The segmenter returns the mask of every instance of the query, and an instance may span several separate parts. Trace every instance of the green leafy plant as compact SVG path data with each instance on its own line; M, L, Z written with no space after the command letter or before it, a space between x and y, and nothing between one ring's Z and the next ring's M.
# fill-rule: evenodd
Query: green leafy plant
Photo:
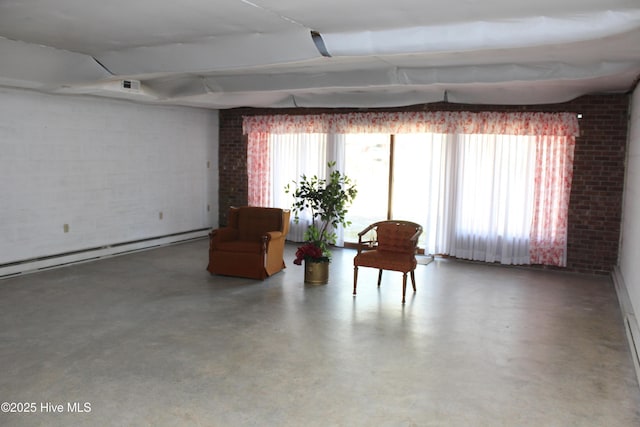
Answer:
M292 195L294 199L292 209L295 224L299 222L300 213L307 210L311 213L312 223L306 231L304 237L305 241L314 245L321 250L322 257L316 257L317 260L324 258L329 259L331 255L330 246L336 244L337 236L334 230L339 226L349 226L350 222L345 217L350 206L357 194L356 185L345 175L335 169L335 162L329 162L327 166L330 172L327 179L321 178L317 176L309 177L303 174L298 182L294 181L285 187L285 192Z

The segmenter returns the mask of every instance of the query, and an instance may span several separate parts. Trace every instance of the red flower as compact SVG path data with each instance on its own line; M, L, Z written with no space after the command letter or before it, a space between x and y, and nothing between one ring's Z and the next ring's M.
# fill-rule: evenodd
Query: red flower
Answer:
M307 243L300 247L299 247L296 253L296 258L293 262L297 265L302 265L302 260L307 259L320 259L324 258L324 256L321 248L320 248L313 243Z

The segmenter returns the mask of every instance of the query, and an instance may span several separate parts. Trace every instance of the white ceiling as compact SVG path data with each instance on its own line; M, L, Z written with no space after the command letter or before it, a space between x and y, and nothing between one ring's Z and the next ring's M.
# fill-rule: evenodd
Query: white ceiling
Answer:
M629 91L640 77L640 0L537 0L533 2L506 0L325 0L321 2L294 0L188 0L159 2L151 0L0 0L0 85L27 88L56 93L81 94L128 98L140 101L214 108L243 106L266 107L350 107L395 106L442 101L465 103L527 104L564 102L584 94ZM123 79L141 80L139 92L120 88ZM311 31L321 34L320 48L315 44Z

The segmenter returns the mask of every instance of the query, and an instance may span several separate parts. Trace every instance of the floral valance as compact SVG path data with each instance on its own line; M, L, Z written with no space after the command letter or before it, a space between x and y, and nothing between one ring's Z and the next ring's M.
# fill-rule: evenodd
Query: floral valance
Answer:
M497 112L369 112L363 113L301 115L267 115L243 117L243 130L244 134L255 133L288 134L293 133L389 133L395 134L408 133L486 134L579 136L578 119L574 113Z

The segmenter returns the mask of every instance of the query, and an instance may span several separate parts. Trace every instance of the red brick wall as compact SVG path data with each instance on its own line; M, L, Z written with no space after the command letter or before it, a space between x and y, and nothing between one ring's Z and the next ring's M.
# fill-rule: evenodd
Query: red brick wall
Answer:
M228 207L233 206L242 206L247 204L248 197L247 186L247 155L246 150L247 144L246 137L242 132L242 113L238 110L222 110L220 113L219 138L219 223L225 226Z
M581 135L576 142L573 184L570 202L567 270L592 273L609 273L617 262L621 215L629 99L628 95L583 96L571 102L560 104L525 106L488 106L438 103L391 109L367 110L374 111L523 111L556 112L561 111L582 113L584 117L580 121ZM242 133L242 116L260 114L305 114L334 112L367 111L362 109L258 109L241 108L220 111L219 189L220 224L226 224L227 207L247 204L246 138Z

